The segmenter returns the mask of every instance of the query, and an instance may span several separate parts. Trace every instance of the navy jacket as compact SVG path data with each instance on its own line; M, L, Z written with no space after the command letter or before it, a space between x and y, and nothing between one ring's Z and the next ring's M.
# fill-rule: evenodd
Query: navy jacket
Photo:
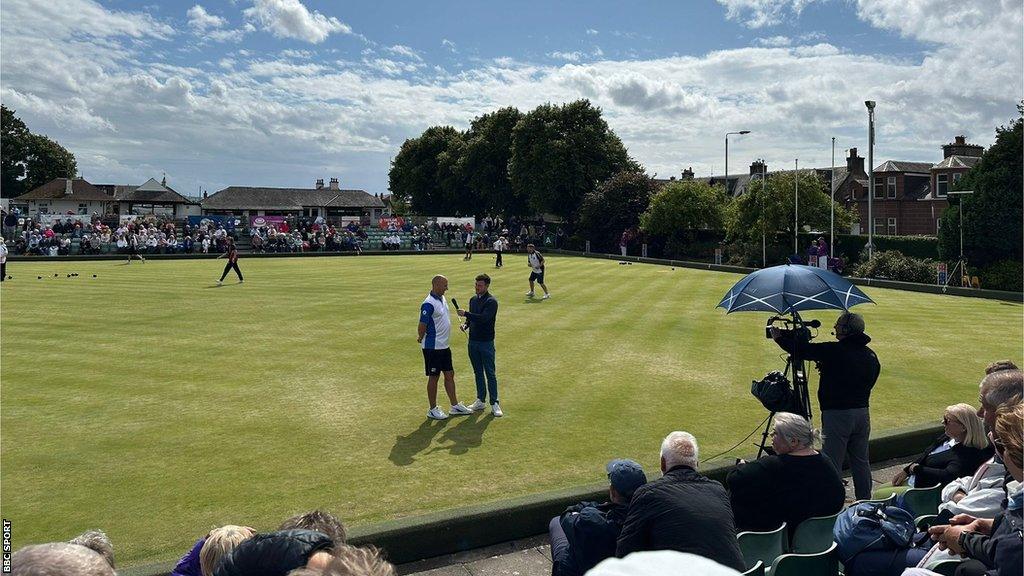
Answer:
M779 346L791 354L799 354L803 359L815 361L820 374L818 399L821 410L838 410L868 408L871 390L877 381L880 371L880 364L876 355L867 345L872 340L865 333L851 335L837 342L805 343L788 338L780 338L777 342Z
M487 342L495 340L495 323L498 306L498 302L488 291L482 295L475 295L470 299L469 306L466 316L469 326L469 340Z
M584 574L602 560L615 556L617 539L627 514L628 506L609 502L602 504L594 502L583 502L568 509L560 518L560 523L569 543L569 561L557 567L557 575L562 576L572 576Z
M330 537L320 532L296 529L257 535L241 543L223 558L214 572L214 576L285 576L293 569L304 567L312 555L319 551L330 551L334 544Z

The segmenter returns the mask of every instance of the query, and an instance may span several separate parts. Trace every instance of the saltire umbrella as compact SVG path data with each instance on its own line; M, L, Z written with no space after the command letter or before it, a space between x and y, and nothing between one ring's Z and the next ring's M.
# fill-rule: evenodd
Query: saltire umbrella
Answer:
M806 310L822 310L833 309L847 311L853 306L873 301L858 288L842 276L822 268L802 265L784 264L752 272L736 283L716 307L724 308L728 313L744 311L759 311L780 314L789 314Z

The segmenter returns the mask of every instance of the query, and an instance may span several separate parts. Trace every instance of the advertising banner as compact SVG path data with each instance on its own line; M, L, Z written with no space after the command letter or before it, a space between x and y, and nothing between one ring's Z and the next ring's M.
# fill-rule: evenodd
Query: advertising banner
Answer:
M282 223L286 222L287 217L283 216L252 216L250 219L250 223L252 227L258 227L273 226L279 228Z
M387 230L390 228L390 224L394 223L395 227L400 229L405 223L404 219L400 216L396 216L392 217L381 217L379 220L379 227L383 230Z
M947 263L937 263L937 285L946 285L948 278Z
M190 225L195 226L203 224L211 225L215 227L219 225L229 228L241 227L243 223L240 216L206 215L198 216L193 215L188 217L188 221Z
M71 215L57 214L41 214L37 217L37 221L44 226L51 226L57 219L63 223L71 221L80 222L84 224L91 222L91 216L78 214Z

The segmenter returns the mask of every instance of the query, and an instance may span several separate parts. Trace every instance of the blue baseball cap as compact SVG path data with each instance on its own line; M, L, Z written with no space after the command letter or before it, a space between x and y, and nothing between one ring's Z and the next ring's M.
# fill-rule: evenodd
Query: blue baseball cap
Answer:
M607 464L606 469L611 484L619 494L627 498L631 497L637 488L647 483L647 478L640 464L630 459L616 459L611 461Z

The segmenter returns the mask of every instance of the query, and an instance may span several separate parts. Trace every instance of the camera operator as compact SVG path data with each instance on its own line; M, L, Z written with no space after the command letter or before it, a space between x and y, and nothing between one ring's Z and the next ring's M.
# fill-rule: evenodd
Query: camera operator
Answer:
M849 459L857 499L871 498L872 486L868 456L868 443L870 431L869 402L870 393L879 375L880 365L876 355L867 345L872 340L864 332L864 319L858 314L845 312L836 320L833 333L838 341L812 344L797 336L797 331L785 331L772 327L770 331L772 338L783 350L800 359L815 361L820 374L818 397L822 418L824 441L823 451L833 462L838 470L842 470L844 459Z

